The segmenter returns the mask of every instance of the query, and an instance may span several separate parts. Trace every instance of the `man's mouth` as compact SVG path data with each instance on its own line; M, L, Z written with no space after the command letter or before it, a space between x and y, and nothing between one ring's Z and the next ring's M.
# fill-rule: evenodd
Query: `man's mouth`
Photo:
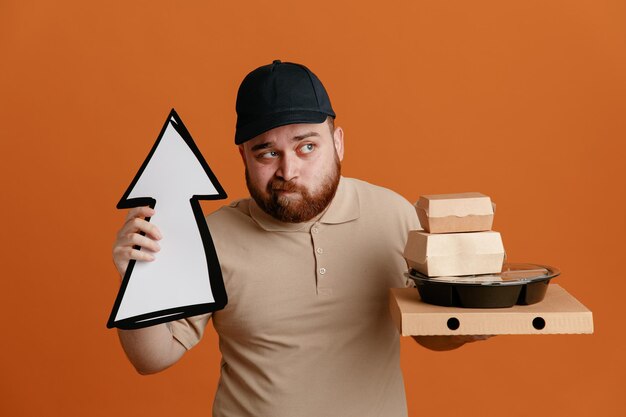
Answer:
M287 189L273 189L273 191L275 194L282 195L298 195L301 193L297 190Z
M300 192L298 185L297 185L293 183L289 183L281 182L283 183L275 184L271 184L271 187L270 187L273 192L278 192L287 193Z

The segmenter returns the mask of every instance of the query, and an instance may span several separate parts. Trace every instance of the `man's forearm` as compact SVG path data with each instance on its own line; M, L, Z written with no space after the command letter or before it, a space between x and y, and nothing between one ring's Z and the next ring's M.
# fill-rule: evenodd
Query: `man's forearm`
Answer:
M143 375L155 373L165 369L177 362L182 357L186 350L184 346L174 338L166 324L160 324L154 326L132 330L122 330L118 329L118 335L123 348L128 358L138 372Z

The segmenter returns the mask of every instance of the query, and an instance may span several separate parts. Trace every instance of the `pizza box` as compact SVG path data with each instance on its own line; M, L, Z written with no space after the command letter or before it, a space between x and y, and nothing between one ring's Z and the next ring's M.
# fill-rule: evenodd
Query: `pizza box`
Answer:
M593 321L592 312L560 286L551 283L542 302L530 305L516 305L506 308L487 309L436 306L422 302L416 288L391 288L390 293L390 311L393 319L402 336L450 335L491 335L514 334L593 334Z

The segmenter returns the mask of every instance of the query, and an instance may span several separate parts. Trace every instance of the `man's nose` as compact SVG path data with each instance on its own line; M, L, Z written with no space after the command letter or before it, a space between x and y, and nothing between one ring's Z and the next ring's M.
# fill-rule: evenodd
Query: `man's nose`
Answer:
M280 161L279 166L276 172L276 176L286 181L289 181L298 177L299 171L299 161L296 155L285 154L281 157Z

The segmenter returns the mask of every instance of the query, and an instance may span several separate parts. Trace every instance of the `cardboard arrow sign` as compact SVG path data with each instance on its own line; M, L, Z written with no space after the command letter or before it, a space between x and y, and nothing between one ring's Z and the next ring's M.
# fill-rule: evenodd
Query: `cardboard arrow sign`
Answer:
M141 206L152 206L155 210L155 216L147 219L158 226L164 237L158 242L161 247L153 262L138 262L130 260L107 325L108 328L135 329L218 310L225 307L227 299L217 255L199 201L223 199L227 196L198 149L176 112L172 109L151 151L117 206L118 210Z

